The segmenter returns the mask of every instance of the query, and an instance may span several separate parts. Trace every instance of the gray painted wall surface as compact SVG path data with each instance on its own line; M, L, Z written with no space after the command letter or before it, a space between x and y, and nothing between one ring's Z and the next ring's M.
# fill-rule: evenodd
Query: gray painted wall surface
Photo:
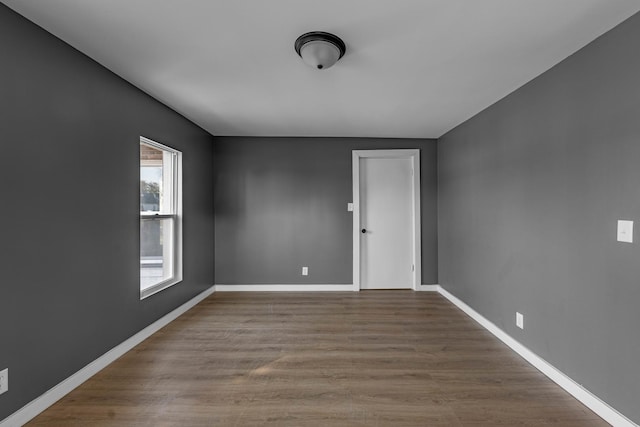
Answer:
M538 78L442 137L438 143L439 215L439 283L519 341L630 418L640 424L640 331L640 231L640 54L640 15L636 15ZM616 242L616 223L618 219L636 220L635 244ZM525 315L525 331L515 328L515 311Z
M215 143L216 271L216 284L352 284L352 213L347 211L347 203L352 201L352 149L420 148L421 152L422 282L426 284L437 283L437 215L436 140L355 139L349 138L271 138L217 137ZM301 266L309 266L309 276L301 276Z
M90 362L213 284L213 217L212 136L41 29L0 4L0 51L3 59L0 68L0 181L2 185L0 257L0 369L9 367L10 391L0 396L0 421ZM139 191L138 141L140 134L184 151L184 282L140 302L139 297L138 229Z

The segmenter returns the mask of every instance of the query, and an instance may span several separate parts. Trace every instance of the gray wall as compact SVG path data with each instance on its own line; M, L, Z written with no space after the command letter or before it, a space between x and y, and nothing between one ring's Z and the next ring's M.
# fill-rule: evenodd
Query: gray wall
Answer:
M640 331L640 234L636 230L634 244L616 242L616 220L621 219L640 220L640 15L635 16L538 78L442 137L438 142L439 216L439 283L520 342L639 424L640 420ZM525 331L515 328L515 311L525 315Z
M347 211L347 203L352 201L352 149L417 148L421 149L422 231L422 281L426 284L437 283L437 215L436 140L324 138L271 138L217 137L215 141L216 271L216 283L225 284L352 284L352 213ZM301 266L309 266L309 276L301 276Z
M118 344L213 284L213 217L212 136L25 19L0 4L0 51L3 59L0 68L0 176L2 200L0 211L0 369L9 367L10 391L0 396L0 421ZM184 282L140 302L139 295L139 153L138 143L140 134L184 151Z

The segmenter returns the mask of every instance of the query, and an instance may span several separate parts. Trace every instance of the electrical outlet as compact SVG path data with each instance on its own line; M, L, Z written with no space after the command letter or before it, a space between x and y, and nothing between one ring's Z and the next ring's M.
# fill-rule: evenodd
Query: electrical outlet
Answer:
M524 317L522 313L516 312L516 326L521 329L524 329Z
M303 276L307 276L308 274L308 267L304 266L303 268L302 266L302 274Z
M0 371L0 394L4 393L9 390L8 389L8 368L4 369L5 370Z

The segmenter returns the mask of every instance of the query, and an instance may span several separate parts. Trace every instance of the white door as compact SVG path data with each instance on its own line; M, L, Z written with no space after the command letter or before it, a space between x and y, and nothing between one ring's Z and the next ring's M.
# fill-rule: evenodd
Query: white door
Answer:
M414 159L410 158L359 157L360 251L360 289L410 289L414 287L414 189L412 172Z

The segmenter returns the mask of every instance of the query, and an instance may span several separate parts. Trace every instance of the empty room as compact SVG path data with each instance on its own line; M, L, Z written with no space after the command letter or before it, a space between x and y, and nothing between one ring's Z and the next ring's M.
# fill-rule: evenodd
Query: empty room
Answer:
M640 59L640 3L636 0L299 0L0 0L0 176L2 184L0 263L0 427L37 426L640 426L640 250L634 226L640 215Z

